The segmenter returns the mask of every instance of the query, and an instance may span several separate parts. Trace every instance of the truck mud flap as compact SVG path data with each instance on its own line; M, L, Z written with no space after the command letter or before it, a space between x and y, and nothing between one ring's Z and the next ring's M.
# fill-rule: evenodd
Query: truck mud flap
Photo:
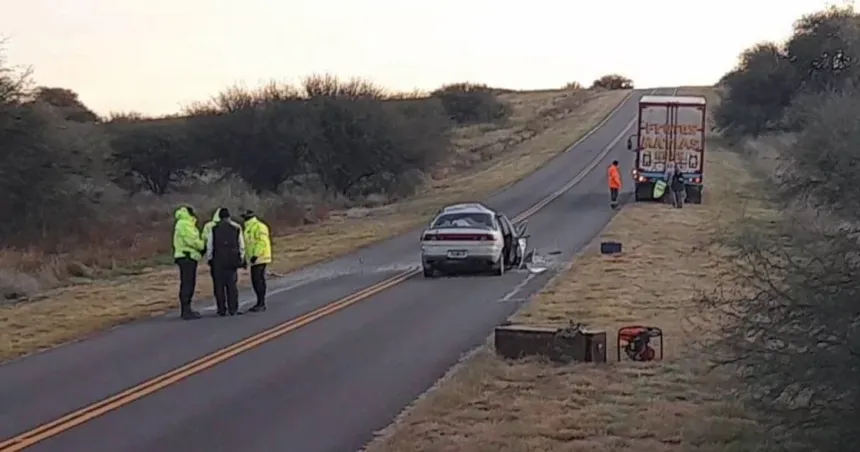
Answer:
M637 183L635 187L634 198L635 202L649 201L653 201L654 199L652 195L653 193L653 183L647 182L645 183Z
M703 192L703 186L699 185L693 185L695 186L687 185L686 188L686 203L691 204L702 204Z

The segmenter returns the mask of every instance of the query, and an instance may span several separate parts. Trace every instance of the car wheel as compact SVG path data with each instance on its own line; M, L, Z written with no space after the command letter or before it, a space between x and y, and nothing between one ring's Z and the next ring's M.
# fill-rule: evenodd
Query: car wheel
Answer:
M500 257L497 263L493 265L493 275L496 276L501 276L504 274L505 270L505 266L506 266L504 257Z
M435 277L435 272L433 268L428 266L424 266L423 269L423 276L426 278L431 278Z

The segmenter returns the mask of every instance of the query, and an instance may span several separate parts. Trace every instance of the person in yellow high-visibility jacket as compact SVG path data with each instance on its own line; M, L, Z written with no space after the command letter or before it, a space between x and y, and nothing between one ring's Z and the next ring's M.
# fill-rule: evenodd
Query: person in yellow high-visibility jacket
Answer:
M266 311L266 293L267 289L266 276L267 265L272 262L272 255L270 231L267 225L260 220L252 210L246 210L242 216L244 220L244 235L246 259L250 267L250 275L253 289L257 299L256 304L248 311L253 312Z
M175 223L173 237L173 258L179 269L180 277L179 297L180 305L180 315L182 319L191 320L199 318L200 314L191 307L192 300L195 290L198 263L206 246L200 237L200 233L197 227L197 220L194 210L189 206L181 206L174 212Z

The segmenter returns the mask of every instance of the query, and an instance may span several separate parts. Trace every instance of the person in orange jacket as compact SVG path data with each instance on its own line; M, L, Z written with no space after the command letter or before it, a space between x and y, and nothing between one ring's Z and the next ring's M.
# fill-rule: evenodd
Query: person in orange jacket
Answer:
M622 186L622 181L618 166L620 162L614 160L608 170L608 182L610 194L611 207L614 209L618 209L618 196Z

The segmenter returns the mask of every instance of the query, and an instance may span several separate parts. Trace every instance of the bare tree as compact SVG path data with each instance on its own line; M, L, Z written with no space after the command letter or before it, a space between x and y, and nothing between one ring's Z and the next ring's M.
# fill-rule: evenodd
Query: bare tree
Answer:
M5 50L5 46L8 40L5 38L0 38L0 104L20 103L30 99L30 89L32 86L32 68L19 68L10 66L6 58Z

